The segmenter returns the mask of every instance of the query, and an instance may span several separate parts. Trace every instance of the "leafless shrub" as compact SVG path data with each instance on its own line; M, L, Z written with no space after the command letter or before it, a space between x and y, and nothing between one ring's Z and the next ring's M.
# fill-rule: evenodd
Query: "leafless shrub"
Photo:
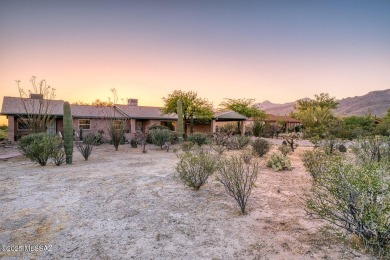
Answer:
M222 161L217 178L224 186L227 193L235 199L239 205L242 213L244 214L245 212L247 202L252 190L255 185L259 170L258 162L245 163L243 159L239 156L232 156Z
M76 141L75 143L77 148L86 161L89 157L92 152L93 148L96 144L95 136L92 134L88 134L84 139L83 141Z

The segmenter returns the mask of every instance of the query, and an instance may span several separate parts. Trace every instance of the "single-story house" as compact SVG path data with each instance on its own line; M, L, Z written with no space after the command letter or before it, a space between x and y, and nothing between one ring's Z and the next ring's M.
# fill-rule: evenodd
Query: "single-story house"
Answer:
M265 118L261 121L264 123L273 124L280 124L285 131L288 131L289 129L293 129L294 127L299 126L301 125L301 121L297 119L295 119L289 116L280 116L269 114L267 114ZM249 118L246 123L249 124L253 123L254 120L251 118Z
M114 118L125 122L125 126L126 138L128 139L137 132L146 132L149 127L153 125L165 125L176 131L177 114L162 115L161 108L157 107L143 106L138 106L137 100L129 99L128 105L115 105L111 107L100 107L89 105L80 105L72 104L71 108L74 130L78 132L81 127L84 133L102 131L108 138L107 123ZM27 117L26 107L30 114L38 114L39 106L42 102L50 108L47 114L56 118L53 122L47 129L47 132L52 133L63 132L63 100L44 100L42 96L38 95L33 95L29 98L11 97L7 96L3 98L3 104L0 114L8 117L8 140L12 141L16 141L30 132L23 123L23 118ZM216 123L222 121L245 121L247 118L233 111L222 112L216 113L210 122L198 123L194 124L194 132L213 133L216 131ZM241 124L244 129L246 124Z

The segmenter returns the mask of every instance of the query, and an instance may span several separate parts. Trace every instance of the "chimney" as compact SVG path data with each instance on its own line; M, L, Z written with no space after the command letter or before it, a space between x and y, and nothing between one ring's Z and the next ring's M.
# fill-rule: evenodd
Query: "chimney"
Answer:
M131 106L138 106L138 99L128 99L128 105Z
M36 94L30 93L30 99L44 100L43 99L43 94Z

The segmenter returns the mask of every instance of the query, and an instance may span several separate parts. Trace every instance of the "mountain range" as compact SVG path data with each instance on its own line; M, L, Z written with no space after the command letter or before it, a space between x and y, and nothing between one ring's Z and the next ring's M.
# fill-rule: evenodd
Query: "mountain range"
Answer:
M383 117L387 112L390 107L390 89L385 89L387 90L373 91L368 93L362 96L359 96L344 98L336 101L339 103L338 108L334 111L336 115L341 116L349 116L356 115L360 116L365 115L369 113L374 116ZM260 103L255 104L255 106L269 114L278 115L287 115L291 112L294 111L294 107L297 101L281 104L273 103L267 100ZM302 100L310 100L309 98L305 98Z

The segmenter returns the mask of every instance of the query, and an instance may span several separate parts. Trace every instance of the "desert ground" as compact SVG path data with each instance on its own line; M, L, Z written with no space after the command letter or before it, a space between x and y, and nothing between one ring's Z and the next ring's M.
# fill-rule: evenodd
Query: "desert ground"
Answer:
M223 186L212 177L198 192L187 187L176 177L175 166L178 160L175 153L162 151L152 145L148 145L148 153L143 154L140 148L131 148L129 144L120 146L117 152L109 144L96 147L87 162L75 149L73 165L50 166L42 167L21 156L0 161L0 259L7 259L369 259L365 255L349 246L349 240L327 230L325 222L308 218L302 199L303 191L311 186L311 177L304 169L300 156L305 149L313 149L302 145L290 157L293 167L292 171L274 172L266 167L266 160L271 153L260 159L261 171L247 206L247 214L242 215L235 200L226 193ZM2 149L0 155L16 151ZM237 152L229 151L227 155Z

